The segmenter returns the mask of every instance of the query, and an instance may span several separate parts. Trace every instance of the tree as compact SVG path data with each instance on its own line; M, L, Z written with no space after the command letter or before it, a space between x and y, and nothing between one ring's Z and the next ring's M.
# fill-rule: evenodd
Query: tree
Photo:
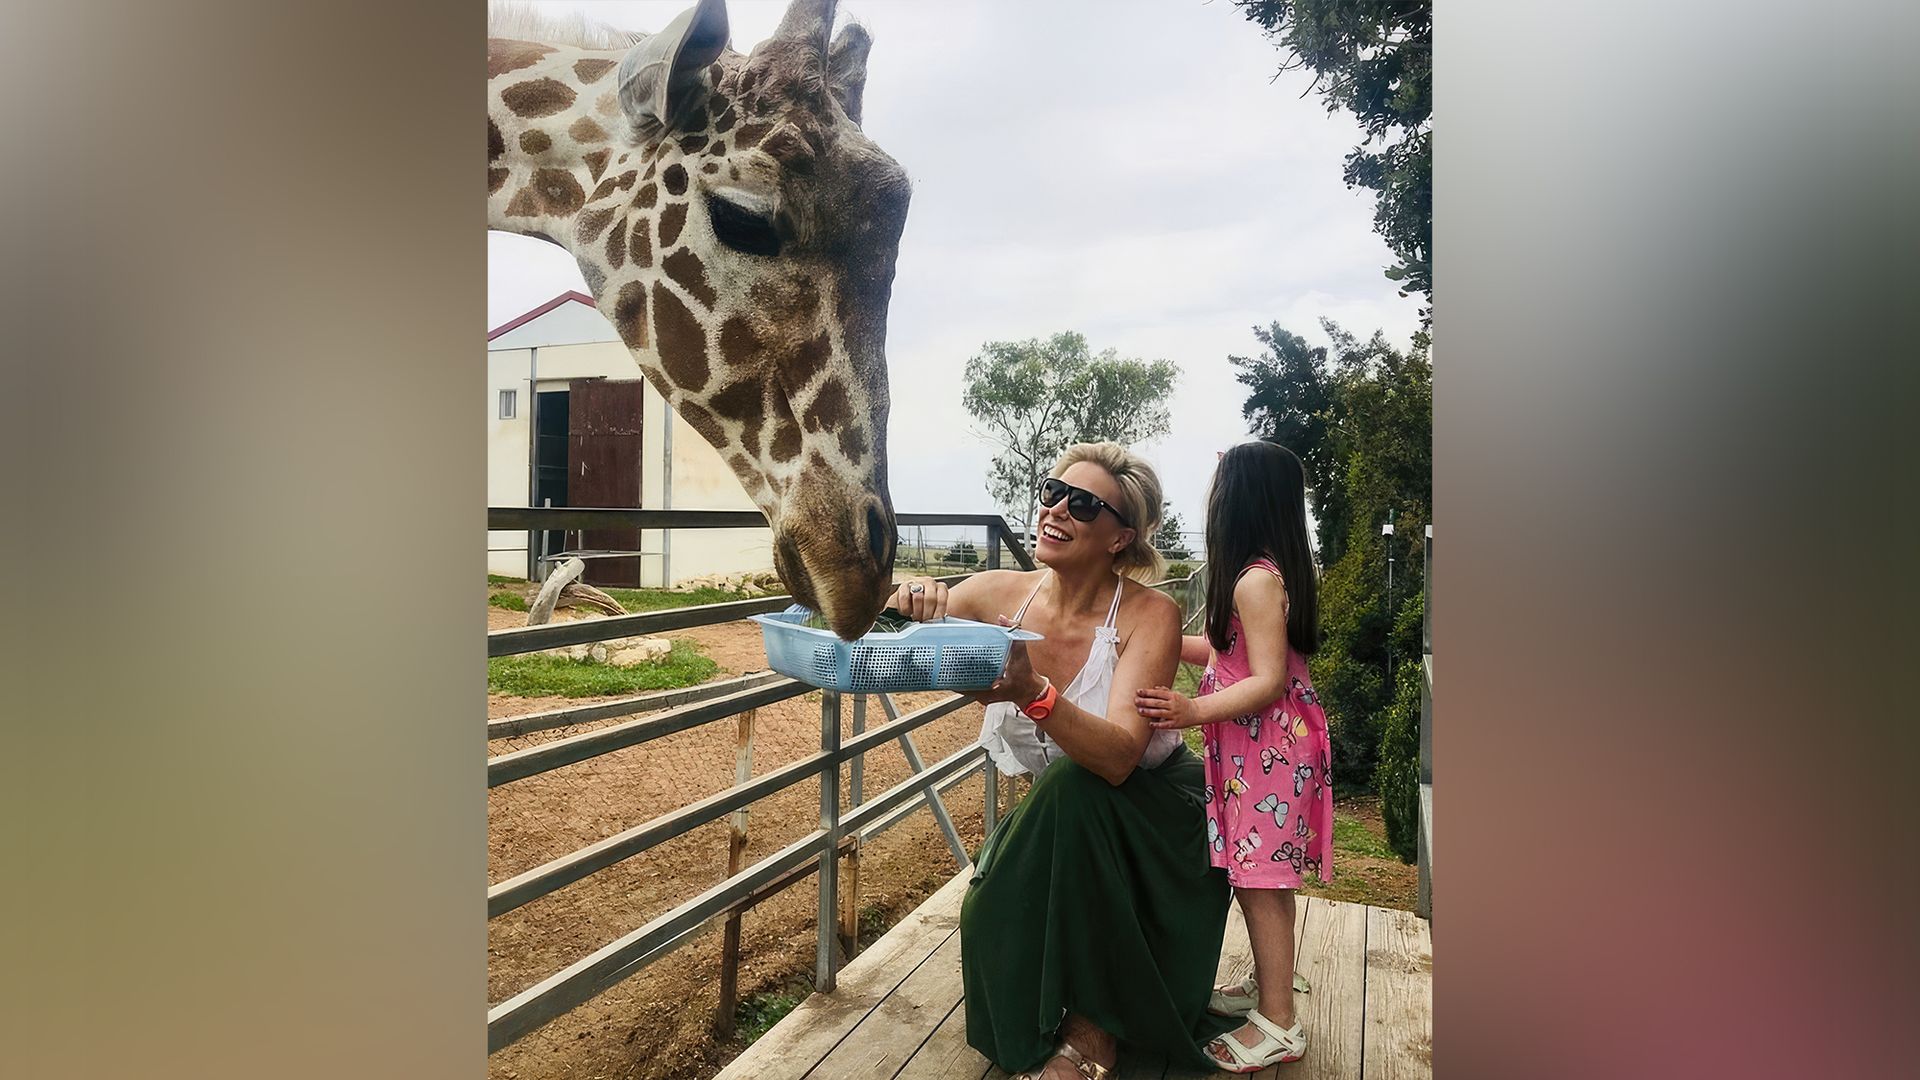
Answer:
M1169 431L1167 402L1179 371L1169 361L1122 358L1111 348L1093 356L1083 335L1065 331L1048 338L1014 342L989 342L967 363L962 404L980 425L979 434L998 449L990 469L986 488L1021 530L1030 530L1035 491L1062 450L1079 441L1112 441L1128 444L1154 439Z
M943 561L950 564L965 565L972 565L980 561L980 556L978 551L971 541L961 540L951 546L944 556Z
M1319 592L1322 645L1310 663L1316 687L1327 709L1334 736L1334 779L1341 788L1370 787L1378 776L1403 777L1404 726L1383 725L1397 693L1385 672L1389 646L1400 676L1419 654L1419 620L1404 617L1423 587L1418 540L1431 516L1431 371L1428 335L1416 333L1410 351L1400 352L1379 333L1363 341L1330 321L1321 320L1332 347L1316 348L1276 325L1254 332L1268 350L1257 358L1230 357L1239 381L1250 390L1242 411L1257 436L1285 445L1303 460L1318 527L1317 546L1323 570ZM1390 545L1396 560L1392 597L1387 596L1385 570ZM1379 530L1391 515L1397 534L1385 538ZM1384 740L1392 767L1381 773Z
M1171 511L1166 511L1161 525L1153 539L1153 545L1162 555L1171 560L1184 560L1191 557L1191 552L1183 536L1183 524L1178 514Z
M1329 112L1345 109L1359 121L1366 137L1345 159L1344 179L1349 187L1364 187L1377 193L1375 227L1399 261L1385 275L1401 284L1402 296L1416 291L1429 301L1421 316L1430 325L1432 288L1431 259L1432 234L1431 131L1432 0L1235 0L1246 16L1291 55L1280 71L1310 69Z

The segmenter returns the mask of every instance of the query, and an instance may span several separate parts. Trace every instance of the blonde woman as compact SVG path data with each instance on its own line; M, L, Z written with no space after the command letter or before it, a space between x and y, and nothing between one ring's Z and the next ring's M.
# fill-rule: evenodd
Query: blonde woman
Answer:
M1161 567L1150 543L1163 501L1152 466L1116 443L1071 446L1041 486L1035 557L1045 568L1034 572L988 571L949 589L928 577L901 584L892 605L917 620L954 616L1024 626L1045 638L1014 649L1003 677L978 698L988 705L981 738L1002 773L1037 773L1032 790L983 844L960 920L969 1043L1003 1069L1052 1080L1098 1080L1116 1065L1119 1041L1196 1069L1211 1065L1199 1048L1229 1025L1206 1012L1230 897L1225 877L1208 859L1203 766L1173 731L1155 732L1134 707L1138 690L1171 685L1182 647L1178 606L1144 585Z

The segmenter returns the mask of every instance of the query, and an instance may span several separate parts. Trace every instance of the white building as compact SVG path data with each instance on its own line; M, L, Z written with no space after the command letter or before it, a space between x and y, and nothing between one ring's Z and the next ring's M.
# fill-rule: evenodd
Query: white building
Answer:
M756 508L718 453L694 430L667 409L663 398L644 378L626 346L588 296L570 291L492 330L488 336L488 506L571 506L749 510ZM668 586L701 576L772 568L770 530L758 529L649 530L633 532L547 533L547 550L641 550L638 557L590 559L587 580L598 584ZM488 572L514 576L530 574L529 532L489 531ZM537 552L541 534L531 534Z

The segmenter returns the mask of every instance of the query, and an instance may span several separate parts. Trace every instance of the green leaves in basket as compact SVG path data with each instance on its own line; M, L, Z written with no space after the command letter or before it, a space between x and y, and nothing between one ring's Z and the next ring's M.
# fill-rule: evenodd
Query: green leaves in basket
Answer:
M894 609L887 609L882 611L879 617L867 633L894 633L902 631L913 624L913 620L907 618ZM831 630L823 615L816 613L809 616L801 625L811 628L823 630Z

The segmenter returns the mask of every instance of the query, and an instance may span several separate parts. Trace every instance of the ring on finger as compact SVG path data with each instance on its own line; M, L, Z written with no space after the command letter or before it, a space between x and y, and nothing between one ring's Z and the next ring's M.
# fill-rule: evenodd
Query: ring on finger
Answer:
M919 594L924 593L926 587L921 583L916 582L908 585L908 592L915 594Z

